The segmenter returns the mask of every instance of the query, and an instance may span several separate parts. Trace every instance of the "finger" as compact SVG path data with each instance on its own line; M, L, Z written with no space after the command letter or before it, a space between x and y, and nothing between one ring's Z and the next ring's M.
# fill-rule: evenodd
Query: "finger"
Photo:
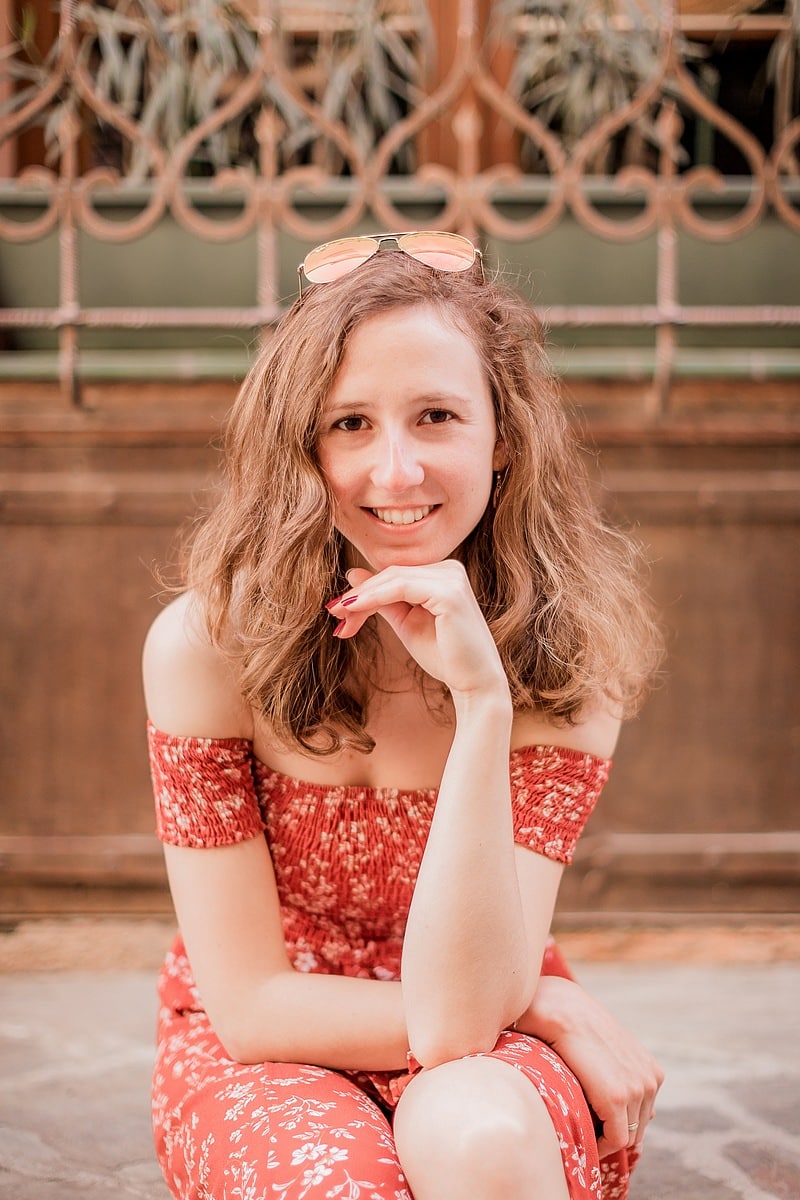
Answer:
M628 1118L626 1110L622 1108L617 1110L603 1120L603 1129L602 1136L598 1141L598 1150L601 1157L619 1151L630 1144L630 1136L627 1128Z
M628 1139L626 1145L630 1147L635 1145L642 1140L644 1129L644 1124L641 1112L634 1116L629 1114L627 1126Z
M370 616L379 614L386 617L390 623L402 620L411 610L413 606L402 601L388 602L371 585L345 593L326 604L327 610L340 625L341 629L337 625L337 631L346 631L348 636L359 629Z
M354 568L345 573L349 584L348 589L326 602L325 607L330 613L337 613L341 606L351 602L357 595L358 587L373 577L371 573L362 569Z
M325 607L336 624L332 629L332 636L337 637L352 637L357 633L370 616L369 611L361 614L353 614L348 612L348 607L357 596L345 593L328 602Z
M650 1122L656 1114L652 1102L645 1102L642 1107L638 1120L640 1125L636 1131L635 1141L634 1144L638 1145L642 1142Z
M333 636L346 639L355 636L372 615L377 615L386 619L389 624L396 628L401 624L403 617L411 610L409 605L396 604L387 607L379 608L365 608L358 612L351 611L349 607L344 609L344 613L333 631ZM340 614L337 610L334 615L338 618Z
M663 1082L664 1074L662 1070L655 1060L651 1060L649 1076L646 1081L645 1090L640 1107L638 1118L631 1118L631 1120L638 1120L639 1126L636 1131L635 1144L639 1145L643 1139L649 1124L655 1114L655 1103L658 1092Z
M378 573L361 579L353 591L358 597L355 611L361 611L365 603L371 604L374 611L397 602L424 608L436 617L459 612L473 614L479 610L466 573L459 563L445 562L422 567L389 567ZM348 578L354 583L357 568L348 572ZM353 592L344 597L350 602Z
M617 1152L622 1148L617 1146L604 1136L599 1137L597 1142L598 1156L601 1160Z
M339 621L347 614L345 610L352 608L356 613L375 612L393 603L405 603L418 606L423 604L431 591L431 582L435 591L435 578L426 582L418 571L398 573L390 570L375 574L360 568L352 568L346 573L350 586L348 590L328 601L325 606ZM413 597L405 595L410 591L414 593Z
M369 611L374 613L391 605L399 604L409 607L425 607L430 611L433 606L441 607L441 588L437 589L435 581L414 576L381 576L372 577L364 581L351 592L345 595L342 601L345 608L357 612Z
M332 630L332 636L341 639L347 639L355 636L360 630L369 618L370 614L362 615L350 615L347 617L339 619L338 622Z
M361 589L357 592L347 593L328 603L327 608L333 619L338 622L334 631L336 637L352 637L372 615L381 616L402 638L402 630L409 615L415 610L419 612L425 611L427 621L434 621L434 615L422 604L396 597L396 588L392 588L392 593L387 594L386 588L378 590L370 584L367 588Z
M367 580L373 577L374 573L362 568L351 568L345 574L352 590L356 590Z
M359 592L346 593L325 605L336 624L332 635L339 638L350 638L356 635L370 617L376 615L384 619L398 632L413 607L407 603L380 604L378 599L373 595L362 596Z
M336 623L332 630L333 637L351 637L358 633L371 615L370 611L363 611L358 614L348 612L349 607L357 598L357 588L372 577L373 573L362 568L352 568L346 572L346 577L350 586L348 590L328 601L325 607Z

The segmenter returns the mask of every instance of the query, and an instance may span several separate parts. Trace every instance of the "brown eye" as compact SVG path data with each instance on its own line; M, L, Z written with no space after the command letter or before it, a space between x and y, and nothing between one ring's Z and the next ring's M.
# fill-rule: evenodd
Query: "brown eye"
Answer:
M423 417L423 422L433 424L441 424L446 423L453 418L453 414L447 410L441 409L433 409L427 411Z
M357 415L350 415L341 419L335 423L334 428L347 432L357 432L362 430L365 426L364 418Z

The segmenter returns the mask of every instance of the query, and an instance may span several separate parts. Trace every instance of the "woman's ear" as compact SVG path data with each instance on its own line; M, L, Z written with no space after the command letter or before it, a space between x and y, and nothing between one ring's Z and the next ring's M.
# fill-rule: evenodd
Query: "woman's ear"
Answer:
M497 471L501 470L507 466L509 460L504 441L498 440L495 444L492 467L493 471Z

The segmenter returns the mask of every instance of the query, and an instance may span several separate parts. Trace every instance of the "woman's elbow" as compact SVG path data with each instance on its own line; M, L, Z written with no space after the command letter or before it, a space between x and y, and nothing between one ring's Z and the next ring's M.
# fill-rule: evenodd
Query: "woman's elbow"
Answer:
M410 1054L423 1068L430 1069L475 1054L485 1054L494 1049L500 1032L492 1028L481 1032L471 1031L460 1032L456 1030L424 1031L409 1037Z
M229 1059L244 1065L252 1065L267 1062L299 1061L298 1052L302 1047L301 1032L291 990L287 994L285 986L286 981L293 982L297 975L290 969L284 973L276 973L237 989L227 989L224 995L216 997L216 1005L208 1004L206 1009L214 1032Z
M499 1003L483 1005L484 1011L475 1011L481 1006L457 1005L455 1015L452 1005L435 1006L428 1001L423 1011L413 1014L405 1013L411 1055L426 1069L475 1054L487 1054L493 1050L504 1028L508 1028L527 1006L521 986L511 995L503 997Z
M252 1065L267 1061L269 1056L262 1036L258 1045L253 1032L246 1023L228 1014L224 1014L211 1019L212 1029L226 1056L232 1062L244 1065Z
M231 995L217 998L217 1003L206 1002L206 1010L212 1030L222 1047L227 1058L234 1062L249 1065L278 1060L277 1046L273 1045L277 1031L275 1020L265 1024L263 1017L266 1008L261 1004L257 989L242 988L236 998Z
M263 1055L256 1053L254 1048L250 1046L233 1042L224 1042L220 1039L226 1057L229 1061L238 1065L248 1066L261 1065L265 1060Z

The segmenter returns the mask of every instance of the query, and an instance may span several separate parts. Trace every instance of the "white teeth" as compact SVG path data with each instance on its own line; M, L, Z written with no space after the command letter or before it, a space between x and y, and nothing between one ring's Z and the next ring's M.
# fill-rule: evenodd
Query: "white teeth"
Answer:
M371 510L378 519L384 523L395 525L407 525L415 523L421 520L431 512L433 506L428 506L409 510L391 509L379 509L375 508Z

